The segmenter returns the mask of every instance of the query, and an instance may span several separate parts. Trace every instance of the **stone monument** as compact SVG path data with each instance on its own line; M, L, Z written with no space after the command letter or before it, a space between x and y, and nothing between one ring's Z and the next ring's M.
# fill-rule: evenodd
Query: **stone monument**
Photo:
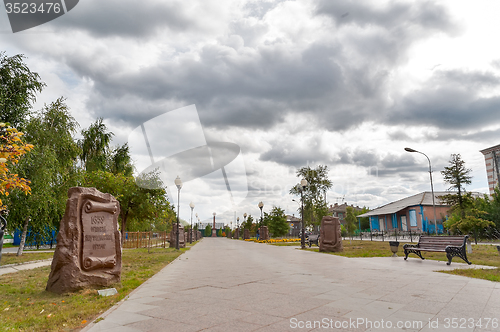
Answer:
M236 229L234 232L233 239L239 239L239 229Z
M249 229L244 229L244 234L243 238L244 240L249 239L250 239L250 234Z
M260 230L259 239L262 240L269 240L269 236L268 227L266 226L262 226L261 228L260 226Z
M172 248L176 248L177 234L176 236L177 223L174 223L172 229L170 233L170 243L169 247ZM179 248L185 248L185 243L186 245L185 239L185 235L184 228L181 223L180 225L179 223Z
M112 195L103 193L94 188L75 187L69 189L65 213L60 224L60 228L57 238L57 245L51 266L51 271L45 290L60 294L75 291L91 286L107 286L120 281L122 255L121 238L117 222L120 209L119 203Z
M319 242L319 252L338 252L343 251L340 222L338 217L329 216L325 216L322 218L321 225Z

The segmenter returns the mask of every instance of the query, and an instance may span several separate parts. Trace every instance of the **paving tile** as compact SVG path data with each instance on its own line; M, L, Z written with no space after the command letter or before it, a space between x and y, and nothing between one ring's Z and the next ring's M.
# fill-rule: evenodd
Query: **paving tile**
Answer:
M440 273L433 271L461 268L466 265L453 262L450 268L445 263L428 260L394 258L350 258L299 250L289 247L279 247L218 238L206 238L158 273L136 290L124 301L105 314L104 320L86 327L83 331L217 331L322 331L326 329L313 324L302 328L292 328L291 319L307 322L330 322L334 326L326 330L351 331L384 331L373 326L353 326L359 319L375 321L385 320L394 323L401 321L421 321L422 327L407 327L404 331L440 331L429 325L429 319L443 324L446 318L477 318L497 317L500 312L500 284ZM475 330L489 332L494 330L490 327Z

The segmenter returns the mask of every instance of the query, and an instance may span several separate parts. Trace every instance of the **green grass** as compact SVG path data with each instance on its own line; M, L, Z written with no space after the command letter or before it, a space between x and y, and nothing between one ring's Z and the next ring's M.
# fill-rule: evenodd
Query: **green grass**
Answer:
M301 244L300 240L299 242L291 242L275 243L270 243L270 245L279 246L300 246Z
M472 245L473 253L467 254L468 260L474 264L497 267L495 269L459 269L438 271L440 272L500 282L500 257L495 245ZM343 240L344 252L328 253L335 255L354 258L355 257L389 257L393 255L390 250L388 241L384 242L378 241ZM422 256L426 259L442 261L447 262L446 254L434 252L422 252ZM400 241L398 254L403 260L404 254L403 248L404 242ZM466 263L457 257L453 257L452 263ZM420 258L414 254L410 254L409 258ZM314 251L320 251L313 246L313 249L307 249Z
M16 253L2 253L2 256L0 264L2 266L10 264L23 263L32 261L48 259L53 257L54 253L50 252L51 253L33 252L28 253L24 252L22 256L17 256Z
M118 291L117 295L105 297L100 297L95 289L88 289L73 293L60 295L45 291L46 285L50 271L50 267L45 267L3 275L0 276L0 331L69 331L83 327L127 295L177 257L188 248L178 251L172 249L154 248L148 253L148 249L131 249L123 251L121 282L110 287L115 287ZM33 257L34 253L26 256Z

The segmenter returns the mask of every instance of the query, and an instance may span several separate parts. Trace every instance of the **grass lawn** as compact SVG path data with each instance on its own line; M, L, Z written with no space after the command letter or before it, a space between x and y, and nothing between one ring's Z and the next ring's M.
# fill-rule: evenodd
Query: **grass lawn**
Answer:
M8 274L0 275L0 331L72 331L83 327L105 311L159 271L183 252L189 248L178 250L173 249L153 248L148 254L148 249L131 249L123 250L121 282L111 286L119 290L117 295L105 297L100 297L95 289L89 289L70 294L60 295L45 291L46 285L50 271L50 266ZM40 253L23 255L32 258L40 259Z
M2 253L2 257L0 263L1 266L12 264L28 262L30 261L43 260L50 258L52 258L54 254L53 252L48 253L38 252L24 252L22 256L17 256L16 253Z
M493 266L497 269L458 269L446 271L438 271L440 272L500 282L500 257L495 245L472 245L473 252L467 255L468 259L474 264L480 265ZM343 240L344 251L336 253L328 253L346 257L391 257L392 253L389 248L389 241L384 242L378 241ZM447 262L446 253L422 252L422 256L426 259L443 261ZM404 242L400 241L398 254L403 260L404 254L403 248ZM453 257L452 264L465 262L457 257ZM319 249L313 245L312 249L307 250L319 251ZM414 254L410 254L409 257L421 259Z

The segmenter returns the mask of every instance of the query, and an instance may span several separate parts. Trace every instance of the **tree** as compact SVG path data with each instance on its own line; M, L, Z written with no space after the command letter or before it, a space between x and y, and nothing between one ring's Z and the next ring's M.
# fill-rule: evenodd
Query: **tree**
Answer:
M253 227L253 222L254 220L252 216L250 215L249 214L245 222L242 223L241 226L242 229L249 229L247 230L252 231Z
M24 129L24 125L28 118L32 105L36 100L36 93L41 91L47 85L40 80L40 76L36 73L31 71L24 62L25 56L21 54L10 57L6 57L5 52L0 52L0 121L9 123L14 127Z
M486 219L485 217L488 213L480 208L484 207L483 198L474 198L471 193L466 193L462 198L462 208L454 210L448 220L444 222L444 226L448 229L453 232L459 231L463 234L468 234L473 233L477 245L477 239L478 233L487 228L496 225L491 221Z
M272 210L268 215L267 221L267 225L269 229L269 233L274 237L281 237L287 234L289 230L289 226L287 222L286 217L284 210L279 207L273 206Z
M18 192L13 194L9 199L10 203L11 229L23 229L21 243L25 241L29 223L31 238L32 240L36 234L38 243L58 227L65 210L65 205L68 189L78 184L80 177L80 172L75 166L79 149L73 138L79 124L71 115L62 97L49 105L45 105L42 110L34 114L26 125L26 140L35 146L29 155L15 167L17 173L31 180L32 195L28 196ZM23 246L21 244L18 254L22 254Z
M204 236L207 237L211 236L212 230L210 223L209 222L205 228Z
M360 229L361 231L369 229L368 230L368 231L370 230L370 226L369 217L361 217L363 218L359 218ZM357 216L364 213L369 212L369 208L365 207L363 207L360 211L356 210L353 210L355 215Z
M125 231L129 228L144 229L151 223L163 225L166 219L175 221L175 213L171 208L166 196L166 190L162 187L159 189L148 189L140 187L136 184L136 180L131 176L127 176L122 173L114 174L110 172L100 171L87 172L84 181L84 185L94 187L103 192L112 194L120 203L120 216L122 239L123 242ZM154 172L141 176L157 178L159 174ZM135 227L131 227L127 224L130 220L136 223ZM137 181L150 181L150 179L144 178ZM161 181L157 179L154 181Z
M24 134L11 127L5 123L0 123L0 195L8 197L11 191L19 190L25 194L25 196L31 193L30 181L24 178L19 177L18 175L10 171L11 170L7 167L14 166L19 162L21 157L31 150L33 146L22 141L21 136ZM1 219L0 224L2 234L6 225L5 219L0 215ZM0 213L3 214L6 207L0 198ZM0 240L0 251L3 246L3 233Z
M31 193L30 182L29 180L21 177L17 174L13 172L8 168L15 165L20 161L21 157L33 148L33 145L25 143L21 138L23 133L12 127L7 123L0 123L0 195L5 196L9 196L9 193L13 190L18 189L26 195ZM6 208L3 204L2 200L0 198L0 210L4 210Z
M290 193L291 194L296 196L303 197L304 211L304 221L305 225L319 225L323 216L328 215L328 209L326 201L326 193L332 186L332 182L328 178L328 167L324 165L320 165L314 169L309 166L303 167L297 171L297 176L298 178L307 180L308 185L301 196L302 187L298 184L291 188ZM301 207L298 212L302 215Z
M443 176L446 183L450 184L449 190L456 190L458 194L448 194L440 197L446 204L451 205L454 210L458 208L461 212L463 217L465 214L465 208L463 197L463 192L465 192L465 185L470 184L472 176L469 175L472 170L465 167L465 162L461 158L461 154L452 154L449 162L450 166L445 167L441 173Z
M113 133L107 130L107 126L103 122L103 118L98 118L94 123L90 125L88 129L81 130L83 138L78 142L81 149L81 153L80 157L82 164L86 171L106 170L108 165L108 160L110 152L110 146L111 140L114 135Z
M357 221L355 213L353 207L347 205L346 210L345 224L347 232L351 237L352 237L357 228Z

